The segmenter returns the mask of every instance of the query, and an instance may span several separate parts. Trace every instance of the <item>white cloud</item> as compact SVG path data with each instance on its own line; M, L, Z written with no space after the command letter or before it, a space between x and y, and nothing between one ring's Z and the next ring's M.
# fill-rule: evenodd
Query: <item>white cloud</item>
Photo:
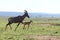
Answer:
M30 12L40 12L53 13L60 13L60 0L0 0L0 11L15 11L20 12L25 10L25 9L29 11Z

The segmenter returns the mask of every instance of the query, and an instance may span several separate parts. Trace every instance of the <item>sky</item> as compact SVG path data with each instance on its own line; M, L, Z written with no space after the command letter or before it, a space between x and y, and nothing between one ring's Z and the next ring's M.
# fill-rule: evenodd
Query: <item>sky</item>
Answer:
M22 11L27 10L29 12L38 12L51 13L60 13L60 0L0 0L0 11L4 11L15 12L24 12Z

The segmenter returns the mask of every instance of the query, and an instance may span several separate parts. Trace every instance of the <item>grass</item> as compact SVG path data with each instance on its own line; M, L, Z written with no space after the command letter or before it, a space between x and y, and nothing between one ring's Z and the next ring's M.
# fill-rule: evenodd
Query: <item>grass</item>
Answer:
M17 24L13 24L11 25L12 26L12 31L9 26L8 26L7 30L5 31L5 27L8 21L7 21L7 18L2 18L2 19L0 19L0 40L36 40L34 38L29 38L28 39L24 37L29 35L56 35L56 36L60 36L60 26L54 26L54 25L46 25L46 24L43 24L41 25L41 23L52 23L53 24L53 23L60 24L60 19L59 20L54 20L53 19L48 21L48 18L45 19L45 18L41 18L41 19L40 18L32 18L33 22L31 23L30 28L27 30L27 28L26 28L26 30L25 29L23 30L23 24L20 24L19 26L15 32L14 30ZM26 26L27 27L27 26Z

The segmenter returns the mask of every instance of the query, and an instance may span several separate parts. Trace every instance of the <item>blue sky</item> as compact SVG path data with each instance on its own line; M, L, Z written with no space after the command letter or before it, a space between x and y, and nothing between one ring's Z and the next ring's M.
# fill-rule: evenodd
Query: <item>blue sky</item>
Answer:
M25 9L29 12L38 12L51 13L60 13L60 0L0 0L0 11L7 11L12 12L10 11L15 12L23 12Z

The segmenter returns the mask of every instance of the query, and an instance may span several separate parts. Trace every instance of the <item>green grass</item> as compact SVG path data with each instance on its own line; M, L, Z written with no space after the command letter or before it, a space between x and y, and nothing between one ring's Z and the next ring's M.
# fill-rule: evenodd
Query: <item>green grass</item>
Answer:
M31 23L30 28L27 30L27 26L26 26L26 29L23 30L23 24L20 24L16 31L15 31L14 30L17 24L13 24L11 25L12 26L12 31L9 26L8 26L7 30L5 31L5 27L7 23L8 22L7 19L4 18L4 19L0 19L0 40L30 40L30 39L26 39L25 36L28 36L28 35L57 35L57 36L60 36L60 26L54 26L55 25L47 26L47 25L42 24L42 25L40 23L56 23L57 24L57 23L60 23L60 19L59 20L50 20L50 21L48 21L48 18L45 19L45 18L42 18L40 19L40 18L38 18L37 19L35 18L35 19L32 19L34 21ZM31 40L32 40L33 38ZM25 39L24 38L25 38ZM35 40L35 39L34 40Z

